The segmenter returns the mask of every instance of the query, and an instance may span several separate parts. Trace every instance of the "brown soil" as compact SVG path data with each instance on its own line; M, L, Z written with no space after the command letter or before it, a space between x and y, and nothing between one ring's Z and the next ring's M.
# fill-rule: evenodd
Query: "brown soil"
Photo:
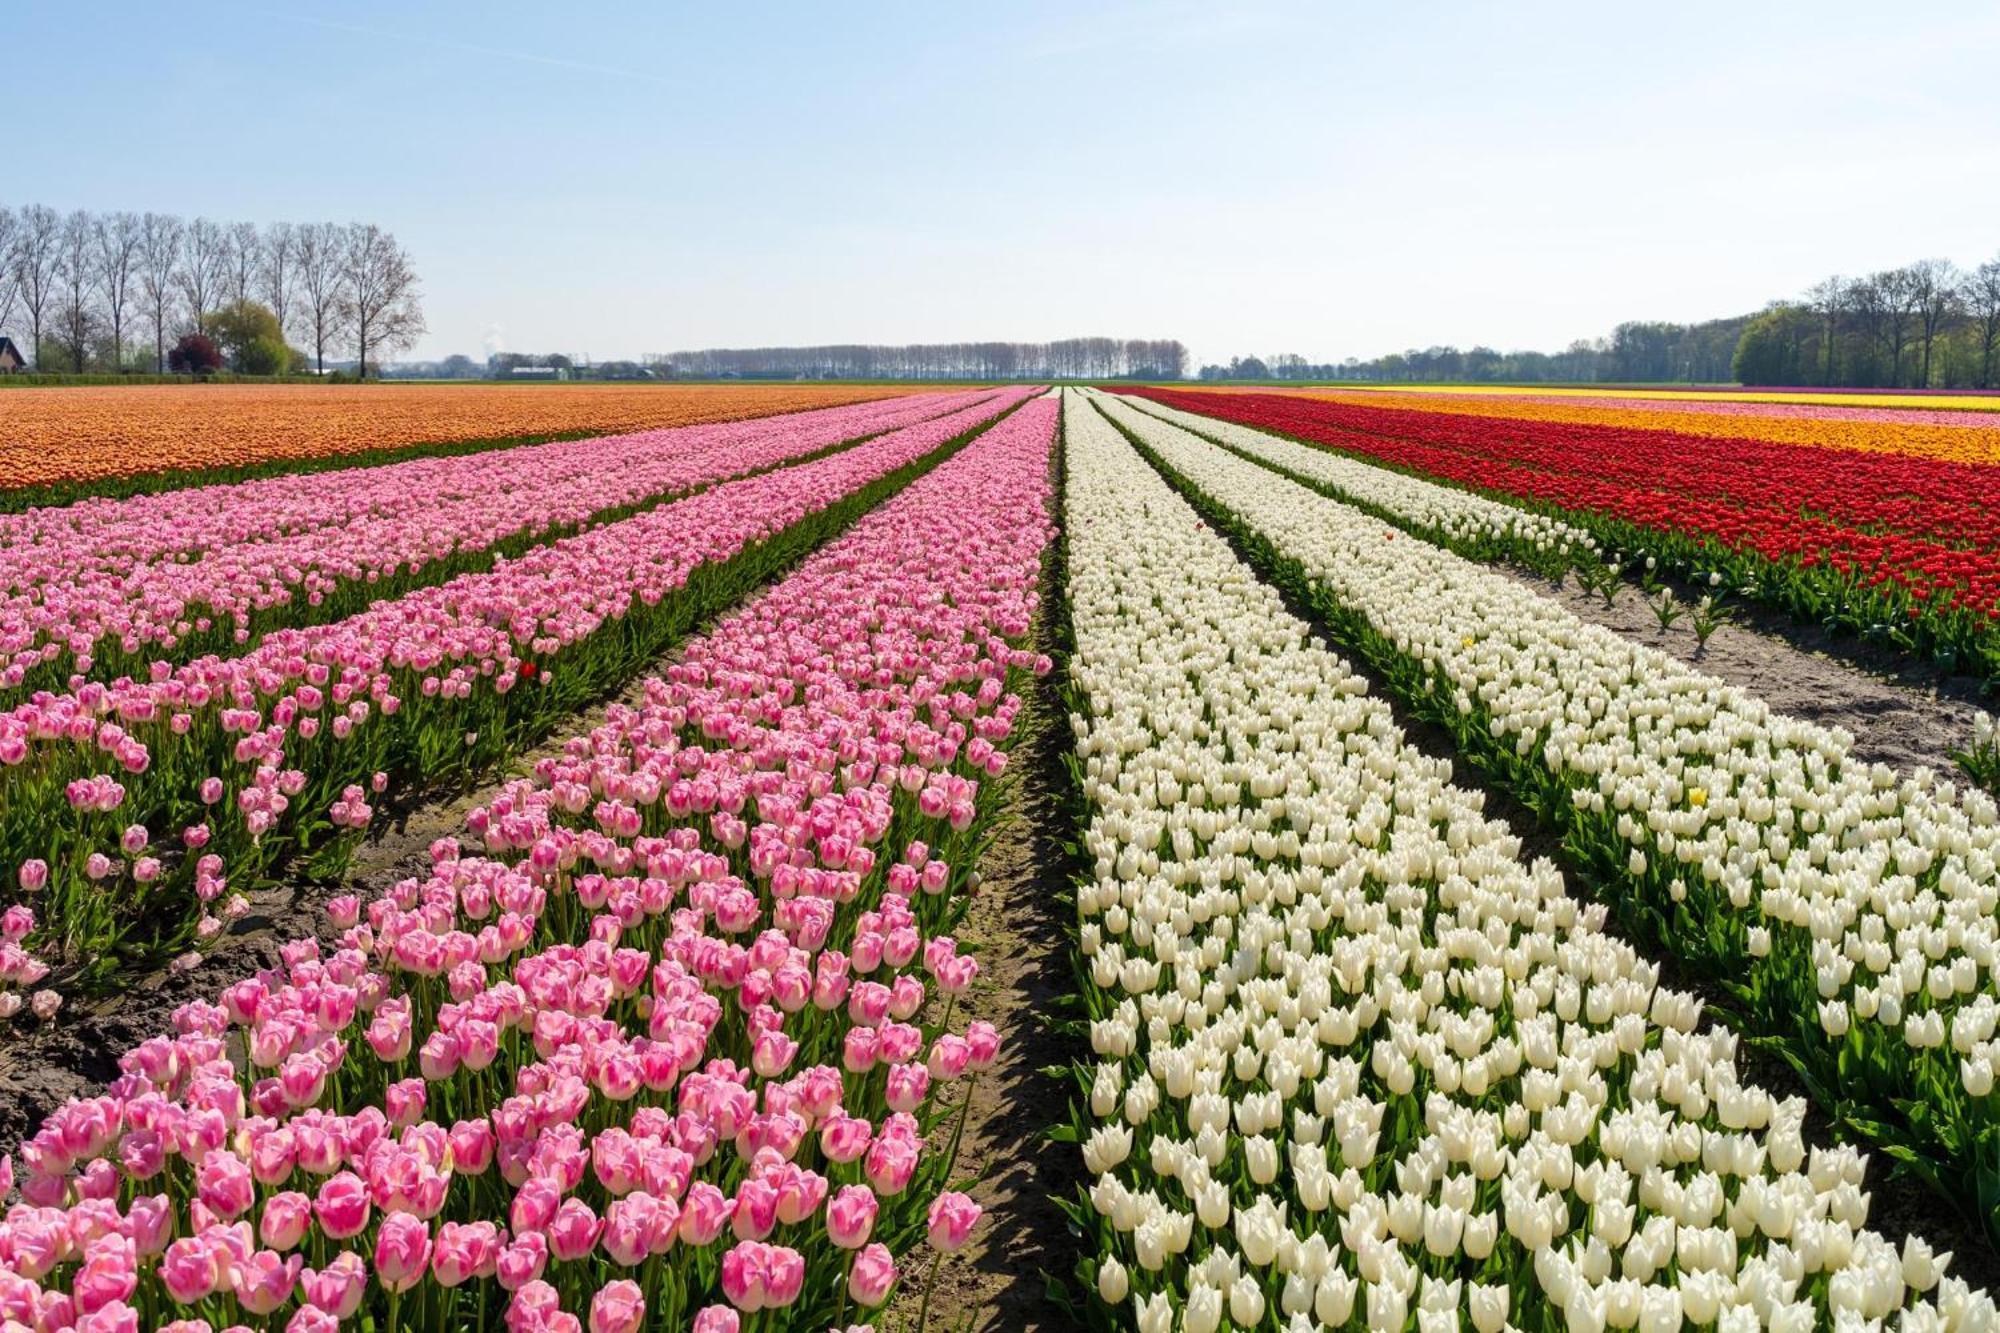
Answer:
M986 1210L968 1248L940 1262L925 1324L947 1332L1067 1329L1071 1320L1046 1297L1049 1277L1069 1278L1076 1262L1067 1221L1054 1200L1076 1196L1082 1162L1075 1148L1047 1142L1044 1134L1063 1114L1071 1087L1040 1072L1073 1059L1076 1044L1056 1027L1058 1004L1074 992L1066 927L1060 760L1068 732L1052 681L1044 681L1027 695L990 845L979 863L980 886L957 938L981 960L981 972L959 1012L994 1024L1003 1039L1000 1060L970 1087L971 1104L953 1180ZM904 1276L884 1327L902 1323L913 1333L936 1252L921 1242L902 1264Z
M1737 606L1734 622L1717 629L1704 648L1698 646L1690 612L1664 631L1643 592L1629 585L1618 592L1613 605L1569 582L1557 590L1546 579L1495 566L1585 620L1615 630L1632 641L1661 650L1766 701L1775 711L1828 727L1842 726L1855 736L1854 753L1866 762L1879 762L1906 772L1925 766L1950 779L1964 781L1951 756L1969 743L1979 707L1979 683L1909 662L1908 658L1797 624L1790 619ZM1676 595L1684 607L1700 594L1681 588Z

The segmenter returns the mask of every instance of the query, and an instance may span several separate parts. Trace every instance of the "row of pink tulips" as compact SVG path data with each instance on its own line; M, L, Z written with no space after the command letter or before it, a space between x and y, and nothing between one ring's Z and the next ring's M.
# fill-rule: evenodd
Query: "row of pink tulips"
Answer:
M676 668L467 819L483 855L442 840L426 881L408 880L370 904L336 900L337 948L302 939L284 949L284 965L180 1011L174 1032L129 1051L105 1095L68 1103L21 1150L20 1202L0 1222L0 1317L44 1333L257 1326L318 1333L371 1321L378 1330L506 1326L513 1333L828 1328L886 1302L920 1237L944 1252L964 1245L980 1209L950 1184L963 1112L940 1092L992 1064L999 1038L985 1023L953 1028L955 1003L978 973L949 932L977 881L967 870L1020 701L1012 686L1049 664L1026 647L1050 522L1048 473L1055 403L1025 406L687 649Z
M0 515L0 690L65 685L73 672L108 679L124 671L143 675L153 659L184 660L205 651L229 651L271 628L337 619L375 600L443 579L550 537L705 485L769 468L833 446L962 408L990 395L988 391L897 398L780 416L268 479Z
M257 872L302 841L344 845L339 835L365 826L390 776L453 777L504 756L522 735L540 734L595 693L628 677L706 615L763 583L783 552L806 549L952 441L1020 403L1029 391L1011 390L819 459L709 488L685 499L539 547L486 573L463 575L330 624L272 633L248 653L159 667L143 681L90 682L65 695L39 694L0 717L0 865L13 865L21 892L38 897L46 943L106 958L144 922L167 948L216 933L239 903L227 881Z

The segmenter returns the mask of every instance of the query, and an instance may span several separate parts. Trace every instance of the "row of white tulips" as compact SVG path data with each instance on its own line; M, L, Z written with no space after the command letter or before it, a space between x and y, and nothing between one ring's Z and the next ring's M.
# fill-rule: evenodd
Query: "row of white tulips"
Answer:
M1149 415L1263 461L1280 470L1334 487L1352 500L1378 508L1406 522L1437 531L1451 541L1496 538L1578 558L1594 558L1598 543L1588 532L1551 516L1534 513L1470 492L1407 476L1326 448L1310 446L1238 424L1197 415L1151 400L1098 394L1095 402L1128 425L1134 416Z
M1337 450L1314 446L1222 419L1206 417L1142 397L1104 395L1097 400L1121 420L1134 411L1150 415L1263 462L1276 471L1313 484L1416 533L1441 542L1474 559L1535 564L1552 572L1604 559L1599 543L1589 532L1553 516L1530 512L1465 490L1403 474ZM1971 742L1955 756L1969 779L2000 796L2000 742L1995 739L2000 720L1984 712L1975 717ZM1706 581L1711 588L1721 586L1722 573L1711 570Z
M1395 529L1169 424L1100 398L1098 402L1184 480L1301 569L1315 596L1361 621L1438 706L1449 700L1462 740L1486 746L1523 786L1565 802L1570 845L1592 855L1600 878L1640 909L1662 943L1717 974L1740 974L1737 996L1788 1043L1813 1078L1866 1109L1870 1130L1927 1153L1935 1176L1967 1197L1994 1198L2000 1004L1995 995L2000 942L2000 814L1987 794L1853 759L1851 735L1778 714L1752 695L1574 614L1514 579Z
M1096 411L1074 396L1065 405L1072 723L1088 821L1077 910L1093 1051L1084 1152L1097 1231L1085 1268L1100 1296L1145 1333L1243 1328L1540 1328L1821 1327L1994 1328L1994 1302L1943 1273L1946 1259L1913 1240L1900 1252L1867 1225L1862 1156L1849 1147L1807 1149L1802 1106L1738 1081L1731 1035L1701 1023L1697 1000L1659 987L1657 970L1603 930L1604 909L1571 899L1555 867L1521 862L1519 842L1435 761L1406 746L1389 710L1341 660L1323 648Z

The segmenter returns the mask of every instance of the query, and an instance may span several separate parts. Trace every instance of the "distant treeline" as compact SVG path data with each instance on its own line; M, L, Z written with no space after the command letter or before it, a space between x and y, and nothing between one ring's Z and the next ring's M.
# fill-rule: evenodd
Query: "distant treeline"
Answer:
M426 332L418 278L410 258L392 234L375 224L225 222L160 213L61 211L42 203L15 208L0 203L0 330L38 372L79 374L219 370L263 377L304 368L309 357L324 372L329 350L351 349L357 365L375 367Z
M1202 366L1201 379L1280 379L1400 382L1741 382L1749 384L1843 387L2000 388L2000 257L1964 272L1945 260L1927 260L1853 279L1832 276L1794 300L1773 301L1762 312L1689 324L1638 320L1619 325L1608 339L1580 340L1555 353L1436 346L1365 360L1315 364L1295 355L1236 357L1227 365Z
M902 345L843 345L686 351L647 357L647 364L675 376L703 378L956 379L1180 379L1188 373L1189 353L1179 340L1078 337L1043 343L977 342Z

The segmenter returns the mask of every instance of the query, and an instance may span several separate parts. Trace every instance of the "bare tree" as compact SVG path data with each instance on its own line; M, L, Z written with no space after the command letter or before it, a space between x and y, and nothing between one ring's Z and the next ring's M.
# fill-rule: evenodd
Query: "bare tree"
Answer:
M165 332L173 313L174 298L178 285L178 267L184 228L180 219L170 215L147 212L140 222L139 262L140 288L155 335L157 374L165 371Z
M1965 278L1960 290L1960 299L1974 323L1981 354L1980 388L1995 388L1996 361L2000 361L2000 256L1983 264Z
M228 226L223 285L224 292L231 301L248 301L251 297L262 256L262 248L257 224L249 222L238 222Z
M18 298L18 285L16 280L14 255L19 227L18 218L11 207L0 205L0 334L4 333L11 321Z
M38 370L44 369L41 359L41 340L44 317L55 298L59 266L59 236L62 220L55 210L45 205L33 204L24 207L19 214L13 261L16 287L30 324L30 353Z
M125 315L134 295L134 285L143 238L142 219L128 211L121 211L97 220L94 228L95 268L104 306L110 321L114 369L123 369Z
M371 223L354 223L344 233L340 265L343 300L349 312L359 358L358 373L365 379L371 357L409 347L425 330L417 276L406 253L390 233Z
M57 311L59 322L76 374L84 372L90 337L94 327L96 284L95 223L90 214L78 208L64 217L57 235Z
M1910 265L1913 301L1921 350L1921 363L1917 388L1930 388L1932 353L1935 340L1956 309L1961 275L1947 259L1926 259Z
M324 373L324 352L328 343L339 338L348 326L342 279L343 231L336 223L302 223L294 235L294 259L302 329L310 335L317 371Z
M228 255L228 237L224 228L210 219L198 217L186 226L182 239L178 278L195 332L204 332L206 317L223 289Z
M296 228L289 222L277 222L264 228L260 247L257 278L257 291L276 317L281 331L289 337L292 289L295 281Z
M1917 278L1912 267L1881 271L1870 279L1880 302L1881 336L1889 353L1891 370L1890 385L1895 388L1902 384L1902 354L1909 341L1911 319L1916 313L1920 297Z
M1822 319L1822 383L1830 387L1835 381L1835 360L1840 320L1848 308L1850 300L1849 286L1844 279L1836 275L1813 286L1807 293L1808 307Z

